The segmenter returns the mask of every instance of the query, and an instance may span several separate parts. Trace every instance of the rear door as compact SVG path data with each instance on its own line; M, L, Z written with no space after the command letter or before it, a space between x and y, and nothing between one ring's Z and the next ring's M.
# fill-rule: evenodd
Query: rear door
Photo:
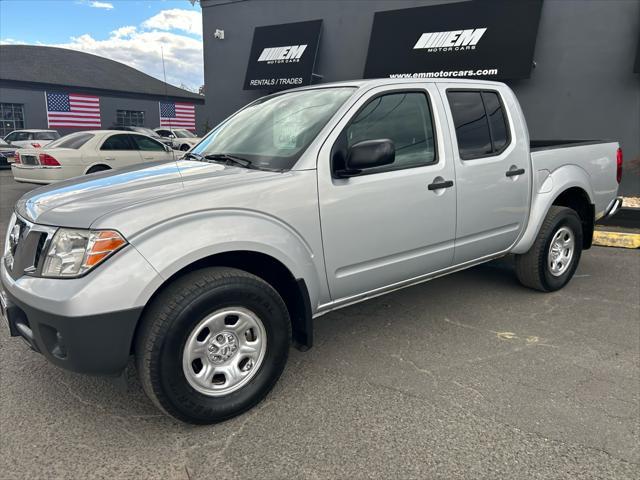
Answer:
M455 192L453 164L443 148L448 140L439 127L442 118L438 92L432 85L417 84L403 89L386 87L374 89L363 96L337 125L321 149L318 160L318 181L321 224L327 276L332 299L345 301L362 294L385 290L451 266L455 233ZM358 175L347 178L336 178L334 172L346 155L347 149L358 141L390 138L395 144L395 162L390 165L364 170ZM431 190L428 185L444 183L449 186Z
M142 162L142 157L138 149L137 145L133 140L129 134L123 133L113 134L103 140L98 153L98 161L92 163L103 163L114 169L122 168L130 165L137 164Z
M468 84L458 87L448 84L438 86L449 108L449 126L454 142L453 155L456 163L457 209L455 256L454 263L458 264L506 251L513 245L526 225L529 207L531 174L527 136L514 98L497 89L487 88L468 88Z
M135 143L141 155L143 161L161 161L174 160L174 156L173 151L167 152L164 145L157 141L147 136L136 134L132 134L131 137Z

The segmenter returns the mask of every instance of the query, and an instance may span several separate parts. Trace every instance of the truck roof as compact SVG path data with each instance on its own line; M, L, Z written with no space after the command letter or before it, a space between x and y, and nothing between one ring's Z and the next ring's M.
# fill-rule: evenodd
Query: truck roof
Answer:
M475 85L479 84L486 85L504 85L504 83L490 80L459 78L451 77L453 78L384 78L372 79L352 80L332 82L311 85L288 90L285 91L303 90L313 88L320 88L348 86L353 87L373 87L398 84L431 83L454 83L458 84L463 83L471 85Z

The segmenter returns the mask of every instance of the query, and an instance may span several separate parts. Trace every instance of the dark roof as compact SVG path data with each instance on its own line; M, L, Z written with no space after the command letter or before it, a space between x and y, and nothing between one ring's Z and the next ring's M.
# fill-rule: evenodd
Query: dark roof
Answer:
M124 64L102 57L78 51L54 47L23 45L0 45L0 80L64 86L132 93L177 98L204 100L203 96L168 84Z

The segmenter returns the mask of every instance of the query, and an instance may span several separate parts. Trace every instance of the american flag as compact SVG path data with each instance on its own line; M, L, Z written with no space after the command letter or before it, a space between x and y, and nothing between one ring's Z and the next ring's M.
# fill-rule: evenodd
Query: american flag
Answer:
M179 128L185 128L191 130L195 130L195 105L189 103L159 102L160 106L160 127Z
M71 127L94 128L101 128L100 104L99 97L91 95L80 94L52 93L46 92L46 96L48 127Z

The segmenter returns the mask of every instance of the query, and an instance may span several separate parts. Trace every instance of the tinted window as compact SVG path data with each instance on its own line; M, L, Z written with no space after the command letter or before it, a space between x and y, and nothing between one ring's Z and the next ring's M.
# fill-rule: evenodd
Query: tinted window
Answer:
M418 166L434 162L436 158L432 119L430 110L426 95L422 93L412 92L383 95L372 100L356 115L346 130L348 148L361 141L387 138L394 142L396 151L394 164L369 170L368 173Z
M163 137L169 137L171 134L171 132L167 130L157 130L156 133Z
M465 159L469 159L490 154L492 153L492 147L488 121L480 92L459 91L452 91L447 94L454 122L458 144L460 158Z
M130 143L129 136L124 134L119 135L114 135L105 140L100 150L135 150L134 146Z
M148 151L165 151L164 146L158 142L150 138L144 136L138 135L132 135L131 137L133 138L139 150Z
M39 132L35 134L35 139L40 140L55 140L61 137L60 136L57 132Z
M65 136L48 144L46 148L63 148L78 149L95 136L90 133L79 132Z
M501 102L496 92L482 92L486 112L488 116L493 144L493 152L500 152L507 146L509 139L508 129Z

